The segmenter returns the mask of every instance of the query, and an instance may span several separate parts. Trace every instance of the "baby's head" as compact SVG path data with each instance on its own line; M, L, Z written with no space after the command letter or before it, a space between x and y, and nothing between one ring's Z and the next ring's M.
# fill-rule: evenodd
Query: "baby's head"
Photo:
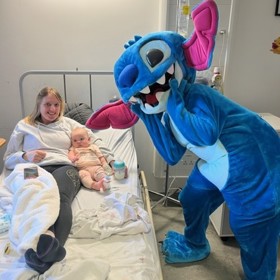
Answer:
M90 138L86 129L79 127L72 129L71 138L72 146L76 148L87 147L90 145Z

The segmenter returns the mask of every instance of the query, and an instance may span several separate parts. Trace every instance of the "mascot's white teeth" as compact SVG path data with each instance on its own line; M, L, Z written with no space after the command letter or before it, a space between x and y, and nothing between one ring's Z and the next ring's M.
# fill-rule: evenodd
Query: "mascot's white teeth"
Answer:
M146 110L150 111L153 110L154 107L147 103L143 106L145 106Z
M145 94L149 94L150 93L150 89L148 85L147 87L145 87L142 91L141 89L141 93Z
M165 73L158 81L157 79L157 83L162 85L165 84Z
M174 64L172 64L167 71L167 73L171 74L172 75L173 75L175 71L174 70Z
M139 98L137 98L133 96L129 99L129 100L130 103L134 104L138 103Z
M137 103L142 104L146 107L147 104L149 108L150 107L156 107L161 101L164 95L169 89L169 82L172 77L174 77L175 67L173 63L168 69L154 84L147 86L144 88L134 96L132 96L129 100L130 103L135 104Z
M163 85L167 82L166 79L166 73L167 73L171 75L173 75L175 71L174 72L174 68L175 68L173 64L168 68L167 72L160 77L162 78L159 78L156 82L156 84ZM147 86L141 90L140 93L143 94L150 94L151 92L151 86Z

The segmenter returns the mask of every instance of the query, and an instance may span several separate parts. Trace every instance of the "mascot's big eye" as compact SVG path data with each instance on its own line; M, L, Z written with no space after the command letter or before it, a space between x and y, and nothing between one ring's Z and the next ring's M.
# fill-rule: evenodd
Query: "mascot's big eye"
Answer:
M159 63L160 63L164 56L163 52L161 50L155 49L150 49L152 50L148 50L147 55L147 60L151 67L153 67L157 65Z
M153 40L148 42L140 48L139 52L142 59L142 60L150 70L151 72L157 70L155 69L159 68L154 66L159 66L170 57L171 53L171 49L167 43L161 40Z

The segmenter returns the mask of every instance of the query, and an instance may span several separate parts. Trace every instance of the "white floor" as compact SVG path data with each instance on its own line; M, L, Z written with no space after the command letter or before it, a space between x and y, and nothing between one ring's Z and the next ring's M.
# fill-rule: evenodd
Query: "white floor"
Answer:
M186 265L169 265L164 262L164 258L160 252L163 276L164 280L196 280L200 279L207 280L240 280L244 279L239 254L239 248L234 238L229 238L223 242L217 234L210 222L207 232L207 236L211 247L211 253L209 257L202 261ZM166 206L158 205L153 208L153 216L156 233L158 241L163 240L166 232L169 230L175 230L183 233L184 224L182 210L182 208L178 206ZM278 263L277 279L280 279L280 257Z

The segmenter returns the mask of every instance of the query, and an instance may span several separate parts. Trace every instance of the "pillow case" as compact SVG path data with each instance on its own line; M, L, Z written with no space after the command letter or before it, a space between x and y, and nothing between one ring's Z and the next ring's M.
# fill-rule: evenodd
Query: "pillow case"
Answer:
M83 103L66 103L65 106L65 111L64 116L73 119L83 125L85 125L86 122L88 118L92 115L93 111L87 104Z

